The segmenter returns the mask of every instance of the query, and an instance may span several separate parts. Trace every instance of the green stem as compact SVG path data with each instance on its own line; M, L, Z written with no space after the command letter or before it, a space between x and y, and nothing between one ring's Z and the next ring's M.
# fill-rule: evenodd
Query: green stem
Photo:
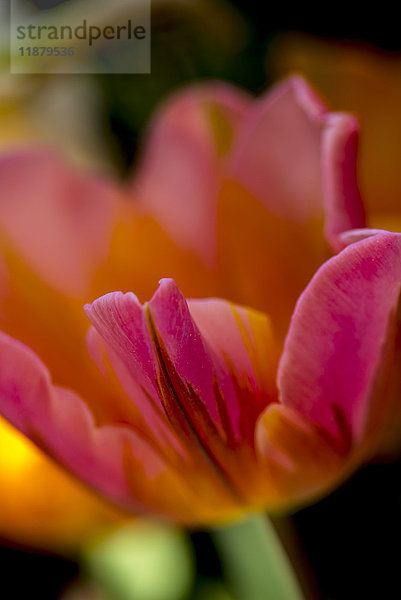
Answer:
M306 600L292 565L270 520L264 515L256 515L245 521L216 529L211 533L221 558L228 583L232 586L238 600Z

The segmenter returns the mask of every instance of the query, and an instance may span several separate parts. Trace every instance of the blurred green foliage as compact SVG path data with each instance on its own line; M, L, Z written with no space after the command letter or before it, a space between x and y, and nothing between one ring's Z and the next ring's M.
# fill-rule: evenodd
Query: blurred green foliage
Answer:
M97 583L109 600L183 600L188 597L193 584L194 572L194 563L190 545L184 533L175 528L152 523L138 522L122 528L88 548L83 559L90 579Z

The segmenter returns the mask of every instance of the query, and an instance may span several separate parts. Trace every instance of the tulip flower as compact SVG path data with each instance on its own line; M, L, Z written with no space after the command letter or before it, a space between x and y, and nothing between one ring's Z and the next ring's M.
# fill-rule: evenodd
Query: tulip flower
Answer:
M37 152L6 156L0 162L0 320L4 358L1 368L1 409L9 420L66 467L118 504L134 512L150 511L187 522L219 518L253 506L280 507L318 492L342 476L346 461L341 441L316 433L313 424L291 410L277 411L276 369L295 302L317 269L340 244L340 232L365 224L355 178L357 127L354 117L330 113L303 80L294 78L284 82L266 96L256 100L233 88L216 82L195 86L168 100L153 122L132 184L122 186L104 178L75 173L54 156ZM190 304L194 322L179 291L168 282L148 305L157 306L154 327L146 311L132 296L107 296L88 311L92 318L105 303L127 306L127 320L138 332L141 348L124 347L137 360L134 377L117 350L96 328L111 315L106 308L91 331L81 306L113 290L135 291L142 302L151 296L156 281L163 276L174 277L186 297L220 296L264 310L269 316L216 301ZM300 461L307 464L310 454L321 453L321 464L299 469L300 489L282 475L280 445L296 444ZM192 343L176 365L175 339L167 337L177 328ZM265 429L257 424L266 410L274 416ZM173 406L189 402L197 417ZM273 437L277 461L272 461L267 447ZM286 418L293 436L278 433ZM44 420L39 423L35 407L39 407Z
M154 514L187 523L230 518L244 511L266 508L272 511L303 502L331 487L372 454L393 415L394 402L397 398L398 330L397 311L401 282L401 235L381 233L351 245L326 263L316 274L297 303L278 368L276 388L277 349L269 317L218 299L186 301L172 280L164 280L150 302L141 305L133 293L111 292L85 307L92 326L87 335L88 348L103 375L106 393L101 401L102 423L89 402L73 390L53 384L45 365L29 347L3 333L1 339L0 395L2 412L17 427L84 481L124 509ZM119 388L118 417L113 394Z

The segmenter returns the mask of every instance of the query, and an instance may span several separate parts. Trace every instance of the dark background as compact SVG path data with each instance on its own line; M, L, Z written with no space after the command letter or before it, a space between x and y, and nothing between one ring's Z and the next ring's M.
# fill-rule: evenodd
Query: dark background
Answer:
M286 31L300 31L327 38L363 41L389 51L399 53L401 46L399 20L394 14L365 6L356 14L341 5L330 7L330 16L308 11L302 3L295 7L282 3L274 7L260 1L232 0L228 12L213 9L213 2L209 2L210 11L201 18L185 8L167 4L162 7L153 6L152 21L152 75L98 75L103 100L104 134L110 138L115 148L115 162L123 177L135 161L137 145L145 124L154 108L167 93L183 83L202 78L223 78L237 83L257 93L265 89L271 82L266 71L265 56L276 36ZM324 597L329 600L401 598L400 542L401 538L401 461L390 464L369 466L363 469L338 491L314 505L297 513L293 518L303 547ZM24 598L56 599L62 590L79 572L77 562L57 557L4 546L0 551L2 590L11 589L1 598ZM196 552L200 577L215 578L220 577L220 567L210 539L206 533L198 532L192 538ZM227 19L227 28L234 27L238 14L247 32L246 41L233 50L232 42L227 40L222 27L213 25L216 19Z

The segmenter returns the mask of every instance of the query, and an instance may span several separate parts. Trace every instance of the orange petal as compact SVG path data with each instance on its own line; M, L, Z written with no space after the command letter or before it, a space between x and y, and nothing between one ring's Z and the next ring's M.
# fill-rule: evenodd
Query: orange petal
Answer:
M279 336L283 338L288 326L291 313L299 295L317 269L331 254L328 244L323 237L323 217L312 219L301 225L290 219L280 218L267 211L263 204L236 182L225 181L220 195L218 220L220 281L224 287L224 294L236 303L248 305L268 313Z

